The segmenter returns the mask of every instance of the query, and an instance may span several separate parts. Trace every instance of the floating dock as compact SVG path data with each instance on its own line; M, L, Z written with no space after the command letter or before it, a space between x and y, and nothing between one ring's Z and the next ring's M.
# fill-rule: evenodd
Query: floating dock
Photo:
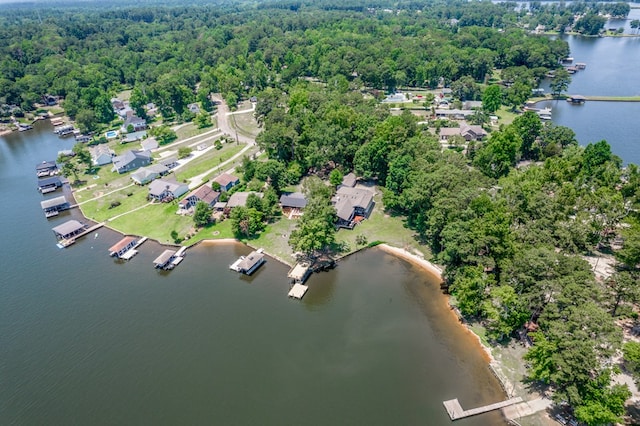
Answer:
M295 283L291 288L287 296L298 299L302 299L302 298L307 291L309 287L302 284Z
M503 408L524 401L519 396L508 400L484 406L468 410L463 410L457 398L452 400L443 401L444 406L452 421L480 414Z

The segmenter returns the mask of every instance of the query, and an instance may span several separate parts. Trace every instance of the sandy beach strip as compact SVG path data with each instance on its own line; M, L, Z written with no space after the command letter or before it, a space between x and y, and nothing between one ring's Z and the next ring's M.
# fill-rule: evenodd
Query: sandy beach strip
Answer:
M436 277L442 282L443 280L442 276L443 272L442 268L426 260L422 257L403 249L391 246L383 243L377 246L386 252L395 255L404 259L423 268Z
M200 244L207 245L212 245L233 244L242 244L241 242L233 238L223 238L219 239L205 239L200 242Z

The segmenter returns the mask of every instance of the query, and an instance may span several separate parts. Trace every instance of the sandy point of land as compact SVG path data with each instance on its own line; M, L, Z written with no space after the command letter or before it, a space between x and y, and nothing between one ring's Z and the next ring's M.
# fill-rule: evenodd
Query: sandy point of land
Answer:
M403 249L387 245L388 244L381 244L377 246L383 250L388 253L393 254L406 260L423 268L438 278L441 282L443 281L442 277L443 269L426 260L420 256Z

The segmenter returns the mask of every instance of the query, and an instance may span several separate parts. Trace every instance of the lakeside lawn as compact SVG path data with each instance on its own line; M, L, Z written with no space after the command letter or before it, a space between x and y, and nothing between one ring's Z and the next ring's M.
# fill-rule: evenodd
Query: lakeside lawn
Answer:
M177 200L169 203L154 203L116 218L108 223L109 226L125 234L130 234L146 236L164 244L173 244L174 242L171 236L171 231L176 231L179 237L183 237L193 229L193 219L189 216L184 216L176 214L177 208Z
M256 237L251 239L247 239L241 238L240 241L249 245L255 248L263 248L267 254L274 256L291 265L295 264L296 260L288 243L289 237L291 233L295 228L297 224L297 220L291 219L281 216L272 223L267 224L265 230Z
M186 167L180 169L175 176L177 181L185 181L193 177L206 172L214 168L235 155L243 149L247 145L242 143L238 144L232 143L225 143L220 150L213 148L189 162Z
M149 201L147 200L148 188L135 185L110 193L99 198L88 201L80 205L83 214L90 219L98 222L102 222L146 205ZM118 204L115 208L110 206Z

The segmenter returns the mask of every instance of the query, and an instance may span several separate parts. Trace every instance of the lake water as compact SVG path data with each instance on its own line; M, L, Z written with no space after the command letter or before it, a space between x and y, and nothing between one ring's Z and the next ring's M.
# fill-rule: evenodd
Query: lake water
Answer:
M597 96L640 96L640 37L610 38L591 38L576 36L563 36L570 46L571 54L575 62L586 62L587 69L574 74L567 93ZM575 131L578 141L583 145L605 139L612 147L613 152L622 158L625 163L640 164L640 119L640 102L603 102L587 101L583 106L572 105L564 101L545 101L537 105L552 108L552 120L557 124L569 127ZM540 85L549 93L549 81Z
M271 259L251 279L229 271L228 264L250 250L242 245L201 245L189 251L186 258L174 271L159 274L151 264L163 248L150 240L129 263L116 263L106 252L122 236L105 228L64 250L56 248L52 227L78 215L75 211L46 221L38 203L44 198L35 190L34 164L55 158L59 150L72 148L73 140L56 138L47 123L37 123L36 130L0 137L0 193L5 201L1 214L4 238L0 250L3 268L0 286L0 424L38 425L45 424L136 424L323 425L327 424L380 425L432 425L451 424L441 401L458 397L465 409L498 401L505 397L491 372L475 338L458 325L432 275L375 248L350 257L334 270L310 277L310 290L302 301L287 299L286 267ZM499 414L493 413L455 422L461 426L504 424Z

